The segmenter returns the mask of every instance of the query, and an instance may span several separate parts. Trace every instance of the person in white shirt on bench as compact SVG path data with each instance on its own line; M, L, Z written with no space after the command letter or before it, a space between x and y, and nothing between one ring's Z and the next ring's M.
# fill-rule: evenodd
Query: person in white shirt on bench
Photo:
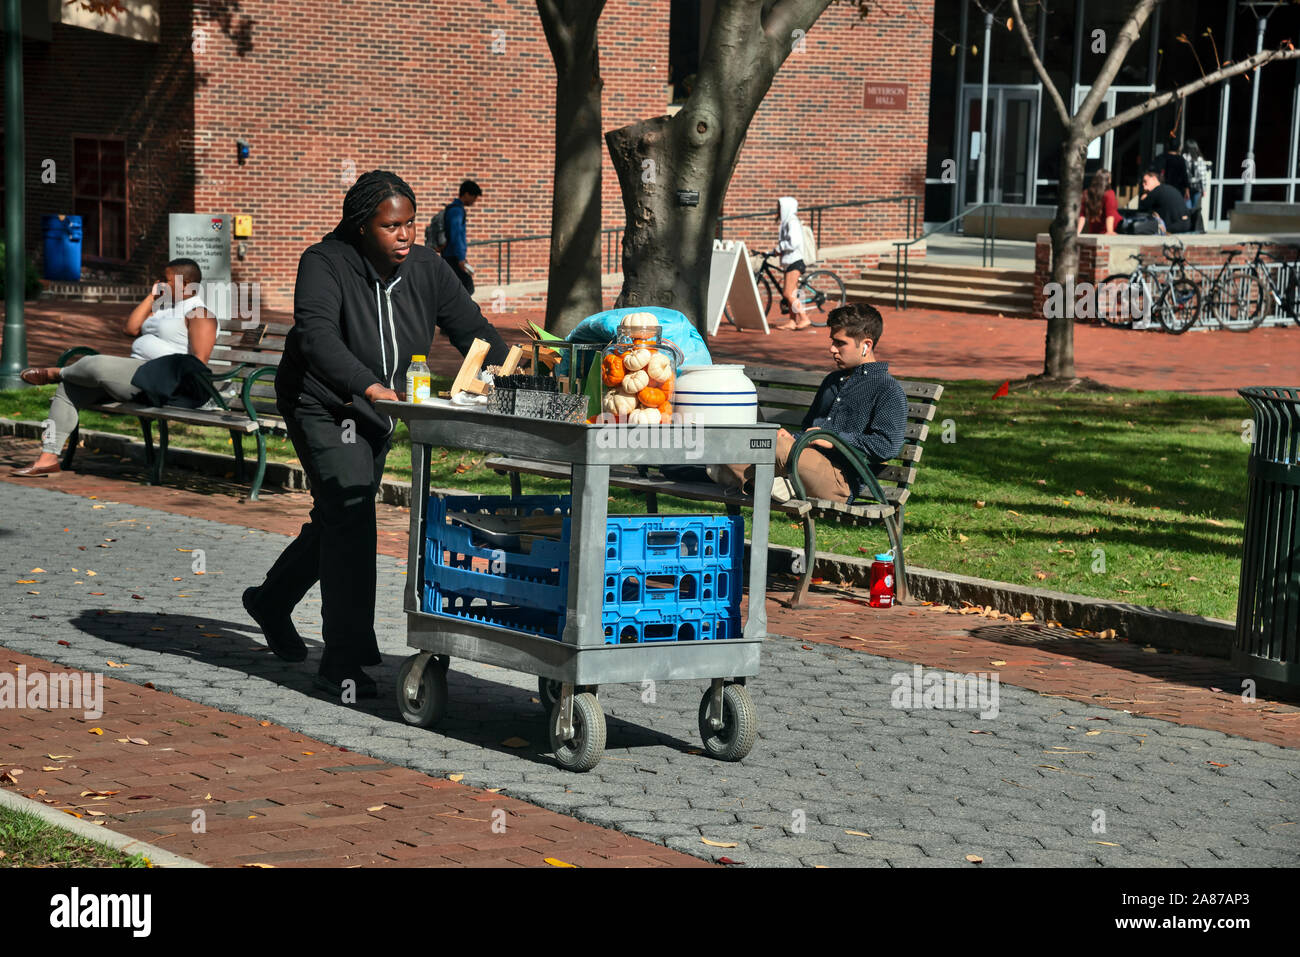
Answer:
M129 357L102 355L85 356L65 368L29 368L21 371L21 379L33 385L58 384L42 443L42 453L31 466L11 471L13 476L38 477L61 472L60 457L64 444L77 425L79 409L105 401L131 401L139 393L131 379L146 361L168 355L190 353L206 365L214 346L218 329L216 317L206 309L197 291L202 278L199 265L191 259L175 259L167 264L164 275L130 314L123 329L127 335L136 336Z

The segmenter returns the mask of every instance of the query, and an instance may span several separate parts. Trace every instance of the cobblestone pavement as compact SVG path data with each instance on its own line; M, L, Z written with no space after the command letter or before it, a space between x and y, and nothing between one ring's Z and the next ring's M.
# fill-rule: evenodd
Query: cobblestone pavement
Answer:
M106 660L130 663L111 676L275 723L363 754L432 774L464 773L464 784L503 789L514 797L711 860L722 854L749 865L968 866L968 854L992 865L1294 865L1300 858L1300 755L1295 750L1001 685L994 717L897 701L898 682L911 680L914 666L864 653L777 636L765 645L761 676L751 682L762 731L752 754L742 764L715 763L699 753L696 713L703 682L612 687L600 692L610 728L605 760L585 776L560 771L547 752L545 726L530 677L461 661L452 664L450 716L435 732L409 728L397 716L390 690L406 650L401 612L402 563L381 555L377 628L386 665L376 670L384 697L349 708L311 691L310 678L320 655L316 592L300 606L299 627L315 648L307 664L291 666L272 657L238 605L240 590L260 576L287 540L280 535L153 510L0 483L0 612L6 647L88 671L107 672ZM206 574L193 574L194 549L202 549ZM516 749L502 744L516 735L533 743Z

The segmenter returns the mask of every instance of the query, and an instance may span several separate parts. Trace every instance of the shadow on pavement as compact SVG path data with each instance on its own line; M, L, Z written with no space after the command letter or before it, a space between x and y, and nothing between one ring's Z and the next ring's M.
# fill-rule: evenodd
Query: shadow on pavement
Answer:
M113 612L87 608L69 622L84 634L127 648L163 654L244 673L327 702L332 697L312 684L324 644L308 639L309 658L301 664L278 659L261 641L256 625L193 616L164 613ZM537 697L535 688L524 689L464 673L453 658L448 675L449 706L446 718L429 733L498 752L530 757L535 763L555 765L549 749L546 715L539 704L530 699ZM608 749L665 746L682 752L699 749L699 745L611 716L606 712ZM407 655L383 654L384 663L366 670L379 684L379 698L359 700L354 707L366 713L404 725L395 700L396 673ZM506 748L501 742L519 735L530 741L528 747ZM164 677L158 690L190 698L188 688L169 689Z

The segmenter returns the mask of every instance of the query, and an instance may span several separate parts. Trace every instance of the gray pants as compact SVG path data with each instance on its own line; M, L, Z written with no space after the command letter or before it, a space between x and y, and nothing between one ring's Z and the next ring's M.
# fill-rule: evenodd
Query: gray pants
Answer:
M101 355L84 357L62 370L60 383L51 404L50 419L54 427L45 429L42 444L43 452L59 455L67 439L78 423L78 409L109 400L129 401L140 391L131 384L132 377L145 360L140 359Z

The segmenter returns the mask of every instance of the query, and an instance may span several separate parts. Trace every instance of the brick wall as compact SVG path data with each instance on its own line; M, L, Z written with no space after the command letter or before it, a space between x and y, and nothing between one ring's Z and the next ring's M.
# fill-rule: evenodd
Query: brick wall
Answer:
M141 164L132 162L133 194L168 206L144 215L147 237L136 245L128 280L166 257L166 211L246 213L254 218L245 260L233 260L233 279L264 282L263 304L288 306L299 255L337 222L350 176L379 166L399 172L416 190L422 226L465 177L477 179L486 195L469 213L470 240L549 233L553 155L554 71L533 1L503 0L492 5L331 0L317 4L164 0L162 45L157 47L55 26L56 42L28 57L30 156L71 147L66 118L142 138L151 178L147 188L134 181ZM728 193L727 214L774 209L777 195L794 194L804 206L923 191L933 4L921 1L922 15L891 6L856 26L856 7L835 5L825 13L778 74L751 126ZM669 1L622 0L605 8L600 30L604 128L610 129L666 112ZM905 231L902 204L827 211L822 223L822 245L898 237ZM865 79L909 84L907 111L864 111ZM511 250L511 280L544 279L548 245L534 240ZM605 226L622 225L622 201L607 158L601 201ZM481 246L470 253L481 284L496 284L496 249ZM775 240L776 221L749 220L740 237L763 249ZM192 101L193 128L162 137L158 114L186 116ZM61 90L53 89L69 58L94 65ZM237 164L235 141L242 136L252 147L248 162ZM37 150L34 133L39 125L49 139ZM199 47L190 56L191 29Z
M58 24L52 25L52 43L24 42L24 79L26 155L26 239L29 255L39 263L42 258L41 215L73 212L73 136L124 138L129 185L127 230L130 261L127 265L82 263L86 278L116 278L143 282L151 269L158 269L167 258L167 213L193 208L193 73L189 59L189 3L163 0L162 43L151 44ZM43 182L46 159L54 160L53 182Z

